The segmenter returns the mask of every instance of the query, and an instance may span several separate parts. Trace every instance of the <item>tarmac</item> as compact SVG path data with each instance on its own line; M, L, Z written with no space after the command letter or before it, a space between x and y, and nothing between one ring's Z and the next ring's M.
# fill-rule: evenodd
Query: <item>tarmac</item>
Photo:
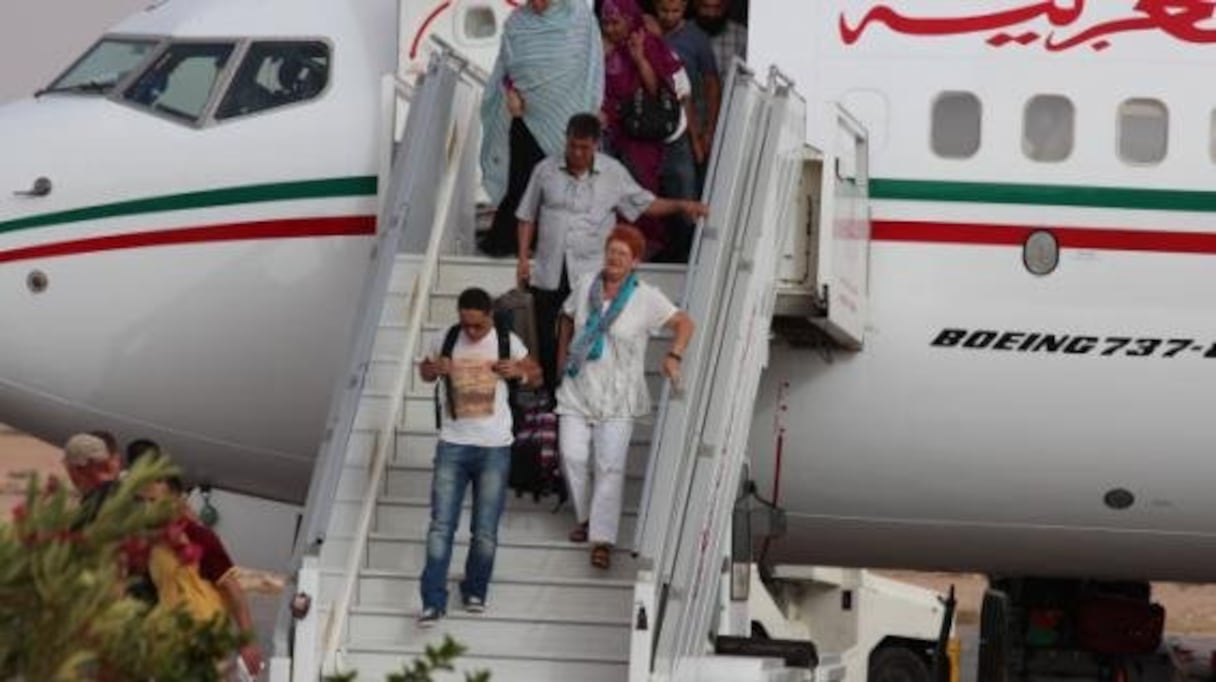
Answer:
M1154 583L1153 598L1165 607L1167 615L1167 641L1187 651L1183 657L1191 660L1195 674L1190 680L1211 680L1209 663L1216 645L1216 586L1172 583ZM974 574L932 573L909 571L882 571L883 575L931 589L944 595L953 584L959 601L956 622L958 635L962 641L962 682L975 682L975 664L978 648L978 617L986 582L983 576ZM35 472L44 477L52 475L67 479L60 461L60 449L0 424L0 519L7 519L11 509L21 498L25 481L11 475L23 472ZM267 653L283 577L260 572L242 571L242 582L250 596L252 610Z

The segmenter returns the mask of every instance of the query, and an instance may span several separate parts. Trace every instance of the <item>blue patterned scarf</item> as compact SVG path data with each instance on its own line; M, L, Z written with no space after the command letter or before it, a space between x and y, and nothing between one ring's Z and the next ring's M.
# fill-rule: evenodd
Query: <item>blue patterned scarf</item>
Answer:
M569 352L564 373L571 378L577 376L585 362L599 360L603 354L606 334L629 301L638 285L637 275L631 272L622 284L607 311L603 313L603 276L597 276L591 285L589 293L589 313L583 331L573 344Z

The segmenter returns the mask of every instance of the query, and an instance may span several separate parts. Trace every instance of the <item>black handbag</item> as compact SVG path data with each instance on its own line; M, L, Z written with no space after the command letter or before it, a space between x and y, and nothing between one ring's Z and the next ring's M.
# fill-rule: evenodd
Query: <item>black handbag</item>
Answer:
M657 93L651 95L643 87L639 87L632 96L622 101L619 106L618 114L623 132L629 137L648 140L666 140L672 136L678 128L680 120L680 102L669 89L660 87Z

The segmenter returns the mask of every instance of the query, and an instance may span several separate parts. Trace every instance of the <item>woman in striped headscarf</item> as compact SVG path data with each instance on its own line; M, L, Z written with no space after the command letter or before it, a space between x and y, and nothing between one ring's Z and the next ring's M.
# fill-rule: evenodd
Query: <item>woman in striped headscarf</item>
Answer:
M526 0L505 22L499 54L487 85L481 111L483 134L481 161L484 188L498 206L490 233L481 243L481 248L493 255L514 255L516 248L516 207L529 179L533 166L546 156L563 154L566 125L573 114L600 110L604 87L604 58L599 28L586 0Z

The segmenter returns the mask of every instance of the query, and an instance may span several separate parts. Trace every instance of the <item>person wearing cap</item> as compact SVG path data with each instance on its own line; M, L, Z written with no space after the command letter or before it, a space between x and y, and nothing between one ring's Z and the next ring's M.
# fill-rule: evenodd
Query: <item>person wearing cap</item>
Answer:
M63 449L63 462L69 478L81 497L74 528L78 529L92 522L96 517L118 478L121 470L121 460L116 452L112 452L103 438L90 433L80 433L69 438Z

